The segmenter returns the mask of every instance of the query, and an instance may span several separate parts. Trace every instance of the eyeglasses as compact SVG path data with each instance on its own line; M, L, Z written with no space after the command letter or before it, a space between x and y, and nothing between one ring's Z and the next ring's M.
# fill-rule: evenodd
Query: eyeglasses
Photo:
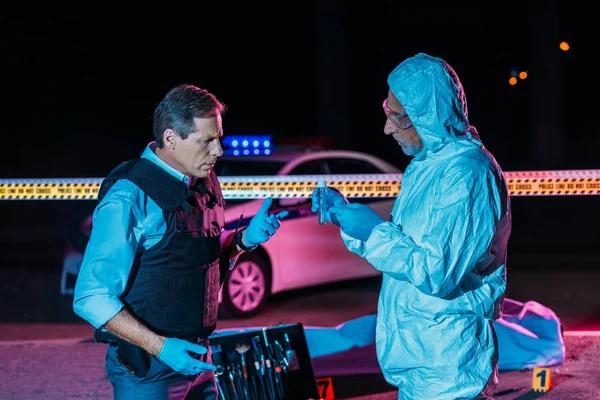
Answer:
M399 113L388 108L388 99L386 98L383 102L383 108L387 118L394 122L399 127L404 130L410 128L413 124L409 117L407 113Z

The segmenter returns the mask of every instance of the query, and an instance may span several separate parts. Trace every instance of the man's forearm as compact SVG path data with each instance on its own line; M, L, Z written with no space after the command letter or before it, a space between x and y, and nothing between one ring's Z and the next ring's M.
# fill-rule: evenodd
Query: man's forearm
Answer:
M158 355L162 349L166 338L155 333L142 324L129 313L126 309L123 309L109 320L105 326L110 332L127 341L141 347L154 356Z

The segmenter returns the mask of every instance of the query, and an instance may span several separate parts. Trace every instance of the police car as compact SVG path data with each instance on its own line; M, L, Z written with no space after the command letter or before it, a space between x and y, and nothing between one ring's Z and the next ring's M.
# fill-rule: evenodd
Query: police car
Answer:
M238 259L234 269L229 272L219 294L220 310L223 315L241 318L256 315L267 302L270 296L281 292L338 282L379 276L380 272L373 268L363 259L347 250L341 238L338 227L329 223L323 226L318 223L318 216L311 212L311 200L307 198L273 199L270 215L286 209L290 212L272 238L252 252L243 253ZM215 165L215 171L219 177L254 176L362 174L401 173L398 168L375 156L361 152L327 149L320 145L304 145L272 146L270 136L228 136L223 139L224 154ZM72 294L75 280L81 265L82 255L91 231L91 215L73 229L68 242L64 260L60 290L62 294ZM222 240L235 230L238 223L244 228L263 203L264 199L246 200L226 199L225 224ZM366 198L353 200L367 203L387 221L393 205L394 198Z
M380 272L373 268L363 259L347 250L341 238L338 227L329 223L323 226L318 223L318 216L311 212L311 198L287 198L274 200L269 214L289 210L289 215L282 221L282 225L271 239L252 252L243 253L226 279L220 293L221 312L236 317L248 317L257 314L266 303L271 295L285 291L356 279L379 276ZM249 176L361 174L401 173L400 169L377 157L361 152L325 149L319 147L303 146L271 147L270 138L258 137L236 137L226 136L223 142L224 154L215 165L215 171L219 177ZM249 200L226 200L224 238L235 229L242 215L241 226L246 226L261 206L264 199ZM352 199L367 203L384 218L388 219L394 202L393 198Z

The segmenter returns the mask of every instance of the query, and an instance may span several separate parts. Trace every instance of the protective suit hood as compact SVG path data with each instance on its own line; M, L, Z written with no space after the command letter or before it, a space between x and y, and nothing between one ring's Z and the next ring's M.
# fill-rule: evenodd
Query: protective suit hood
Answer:
M461 138L472 137L480 141L477 131L469 124L466 99L462 85L458 77L450 65L443 60L423 53L419 53L413 57L407 59L396 67L388 76L388 86L405 109L424 145L423 151L417 155L417 158L423 157L428 150L435 153L447 143Z

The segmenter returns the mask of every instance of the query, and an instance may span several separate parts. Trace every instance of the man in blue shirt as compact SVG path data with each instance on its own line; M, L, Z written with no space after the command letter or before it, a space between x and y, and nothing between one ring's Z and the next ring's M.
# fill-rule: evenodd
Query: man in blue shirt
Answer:
M273 199L267 198L247 228L221 241L221 235L224 225L224 202L218 179L213 168L222 152L220 139L223 135L221 114L227 109L212 93L192 85L180 85L170 90L155 110L153 123L154 139L140 157L123 163L112 170L102 183L93 217L93 227L75 288L74 311L112 339L107 349L106 368L116 399L216 399L217 393L208 337L217 326L218 293L226 272L242 251L252 250L269 239L276 231L287 212L271 215L267 214Z

